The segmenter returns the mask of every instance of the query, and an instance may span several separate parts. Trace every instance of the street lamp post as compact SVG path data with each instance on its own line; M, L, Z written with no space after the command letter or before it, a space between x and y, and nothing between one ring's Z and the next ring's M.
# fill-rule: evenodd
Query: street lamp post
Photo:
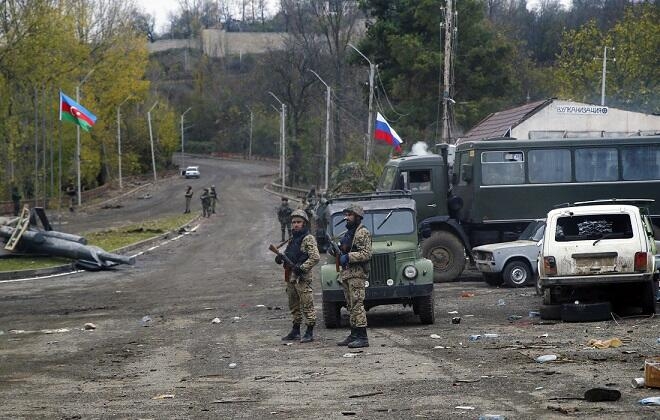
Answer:
M152 163L153 171L154 183L157 182L157 177L155 159L154 145L152 128L151 117L151 112L153 109L158 103L158 101L156 101L149 110L147 114L148 114L148 122L150 139L151 151Z
M313 70L309 69L309 71L315 75L326 87L326 119L325 142L325 161L324 184L324 192L327 192L328 188L329 170L329 148L330 126L330 118L331 96L331 87Z
M184 140L184 117L186 113L190 111L193 107L190 107L182 113L180 118L181 134L181 150L182 160L181 167L185 169L185 161Z
M250 113L250 120L249 137L248 156L248 160L251 160L252 154L252 150L253 130L253 112L250 107L246 107Z
M286 167L286 131L285 127L286 121L286 105L273 93L269 91L268 93L276 99L280 103L281 107L280 119L281 141L280 147L281 155L281 190L283 193L285 189Z
M123 189L122 172L122 164L121 157L122 159L121 142L121 120L120 107L127 101L134 96L130 95L120 103L117 107L117 128L118 150L118 169L119 187L121 191Z
M352 48L368 62L370 67L369 84L369 105L368 126L368 130L366 148L366 157L365 159L367 166L369 163L372 152L373 124L373 106L374 86L375 72L376 66L361 52L353 45L350 43L347 44Z
M80 127L78 124L76 127L77 131L76 154L77 180L77 196L78 206L82 205L81 204L81 146L80 131ZM76 102L80 104L80 87L85 83L88 78L94 71L93 67L76 87Z

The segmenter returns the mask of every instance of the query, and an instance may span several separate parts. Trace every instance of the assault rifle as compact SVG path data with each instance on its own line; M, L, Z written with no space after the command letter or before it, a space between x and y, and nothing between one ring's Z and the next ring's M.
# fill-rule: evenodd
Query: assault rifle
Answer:
M276 246L272 244L269 245L269 250L282 258L284 265L284 278L287 283L290 278L291 272L294 265L290 259L283 253L278 250L289 241L287 240Z
M335 258L336 273L337 272L339 272L341 251L339 247L334 241L330 235L326 232L325 234L328 242L333 251Z

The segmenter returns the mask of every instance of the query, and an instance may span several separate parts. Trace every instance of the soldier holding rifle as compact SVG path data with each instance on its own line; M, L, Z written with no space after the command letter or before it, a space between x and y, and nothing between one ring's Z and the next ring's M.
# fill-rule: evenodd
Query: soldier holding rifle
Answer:
M282 254L274 245L270 245L269 249L278 254L275 259L276 264L284 264L285 274L286 290L293 323L291 331L286 336L282 337L282 341L291 341L298 340L302 343L313 341L313 329L316 322L316 315L313 302L312 283L312 269L319 262L320 258L315 237L309 231L309 219L304 210L296 210L291 214L292 236L288 243L285 250ZM301 339L300 330L304 314L307 329Z

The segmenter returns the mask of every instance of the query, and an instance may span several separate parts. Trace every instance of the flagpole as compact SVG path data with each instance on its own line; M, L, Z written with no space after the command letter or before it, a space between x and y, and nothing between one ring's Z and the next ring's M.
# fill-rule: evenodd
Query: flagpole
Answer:
M77 179L77 196L78 206L82 205L81 204L81 200L82 196L81 191L81 149L80 130L80 126L78 123L76 126L77 137L76 148L76 157ZM80 88L85 82L92 73L93 73L94 69L92 68L76 87L76 102L80 104Z
M331 96L331 88L313 69L307 69L312 73L325 85L326 89L326 119L325 142L325 155L324 188L324 192L328 193L327 192L328 188L329 168L329 146L330 124L330 118Z

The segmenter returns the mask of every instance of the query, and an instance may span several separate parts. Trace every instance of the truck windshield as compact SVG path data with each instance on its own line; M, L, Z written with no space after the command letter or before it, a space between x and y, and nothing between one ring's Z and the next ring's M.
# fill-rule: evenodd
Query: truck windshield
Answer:
M379 211L366 212L364 217L362 223L371 233L373 237L388 235L410 234L416 231L415 219L413 211L406 209L392 209ZM342 221L344 217L342 213L335 213L332 218L332 235L335 237L342 235L346 230L346 225Z
M528 240L537 242L543 238L545 227L545 221L531 221L528 225L523 231L520 235L518 239L521 240Z
M380 191L388 191L396 189L394 185L395 177L397 172L397 168L393 166L386 166L384 169L379 181L377 188Z

